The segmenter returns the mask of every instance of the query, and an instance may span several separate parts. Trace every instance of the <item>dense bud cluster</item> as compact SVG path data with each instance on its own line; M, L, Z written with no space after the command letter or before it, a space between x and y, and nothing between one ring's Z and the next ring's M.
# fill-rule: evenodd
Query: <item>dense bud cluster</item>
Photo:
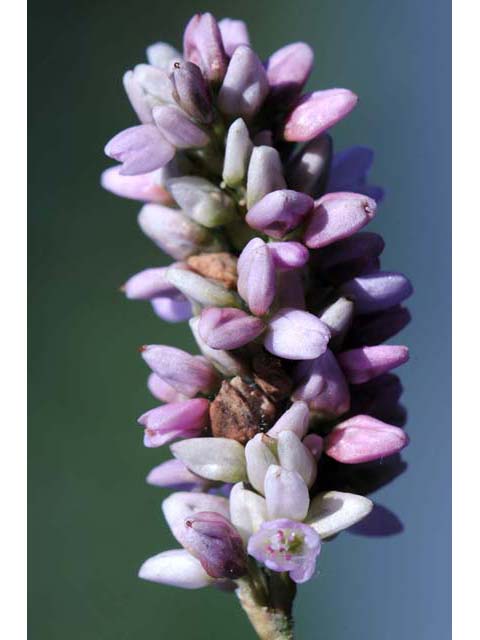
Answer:
M289 44L262 61L251 47L244 22L197 13L185 27L183 54L163 42L147 48L147 62L124 74L124 87L140 123L117 134L105 147L106 154L121 164L103 172L102 185L117 195L145 202L138 218L142 231L175 261L168 267L153 266L131 277L122 288L129 299L150 301L156 314L170 323L188 320L201 355L193 355L172 346L145 345L140 354L151 371L147 387L161 404L139 417L146 447L169 445L174 458L153 469L146 480L152 485L179 489L163 502L164 515L182 549L163 552L145 562L139 575L148 580L190 588L212 585L239 588L239 597L261 636L270 637L248 603L244 586L254 590L263 609L283 608L288 619L292 596L284 580L303 583L313 575L322 542L369 515L373 503L363 495L397 475L398 452L406 445L399 379L391 371L408 360L408 348L384 343L409 323L409 313L401 304L413 291L405 275L381 270L382 237L362 229L372 220L383 197L382 189L367 182L374 155L362 146L335 152L329 129L353 110L358 97L341 87L302 94L313 64L313 51L304 43ZM276 579L284 585L281 600Z

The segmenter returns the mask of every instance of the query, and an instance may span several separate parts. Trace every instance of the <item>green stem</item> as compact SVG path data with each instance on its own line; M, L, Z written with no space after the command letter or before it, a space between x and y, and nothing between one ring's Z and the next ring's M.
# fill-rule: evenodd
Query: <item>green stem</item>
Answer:
M260 640L294 640L293 629L293 621L290 614L291 604L289 602L285 608L272 608L266 600L263 593L254 587L252 582L249 578L239 579L236 594L241 604Z

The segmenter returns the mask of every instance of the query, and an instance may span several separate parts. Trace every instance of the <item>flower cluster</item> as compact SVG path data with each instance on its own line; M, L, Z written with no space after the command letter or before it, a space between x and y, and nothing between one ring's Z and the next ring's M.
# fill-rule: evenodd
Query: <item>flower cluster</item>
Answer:
M302 584L313 575L322 542L364 518L373 507L364 485L354 494L354 475L344 469L357 470L361 485L366 465L397 454L409 441L402 429L401 382L391 371L408 360L408 348L384 343L400 331L411 319L402 303L413 291L406 276L380 270L384 240L374 232L361 231L375 215L384 192L366 180L374 157L368 148L356 147L334 153L329 129L353 110L358 98L349 90L336 88L302 94L313 64L313 50L303 42L286 45L262 62L250 45L246 24L235 19L216 20L210 13L194 15L184 31L183 54L163 42L147 48L147 62L124 74L124 87L140 124L119 133L106 145L106 154L121 163L103 172L102 185L117 195L145 202L138 219L141 230L175 261L168 267L153 266L131 277L122 288L129 299L150 301L156 314L168 322L188 321L202 355L193 355L172 346L145 345L140 353L151 371L147 387L162 404L139 417L146 447L169 445L174 457L150 471L148 483L177 490L163 502L164 515L181 548L160 553L142 564L141 578L192 589L213 584L225 588L247 586L266 610L279 606L269 599L276 578ZM263 623L250 616L258 631Z

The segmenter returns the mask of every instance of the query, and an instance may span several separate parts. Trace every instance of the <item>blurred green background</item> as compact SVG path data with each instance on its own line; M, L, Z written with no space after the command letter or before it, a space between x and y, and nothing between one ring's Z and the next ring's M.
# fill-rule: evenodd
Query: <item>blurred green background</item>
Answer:
M296 610L299 639L442 640L450 637L450 4L445 0L339 0L213 2L128 0L30 2L29 153L30 221L30 440L29 445L30 559L29 596L31 638L38 640L248 639L254 637L234 598L211 590L183 591L138 581L136 571L145 557L175 545L159 511L163 492L144 485L144 475L168 452L143 449L135 417L155 404L145 389L146 370L135 349L143 343L169 343L189 349L194 346L184 326L168 326L153 315L148 304L126 302L117 289L131 273L166 261L136 227L137 204L102 192L97 182L101 170L109 164L102 152L104 143L119 130L135 123L120 83L123 71L144 59L144 47L160 39L180 45L183 26L194 11L203 10L248 20L253 45L263 57L289 41L306 40L316 49L316 64L310 87L347 86L362 97L357 110L334 130L337 149L357 142L376 148L375 181L385 186L389 195L372 227L386 236L385 267L406 271L417 288L410 305L415 320L401 337L412 349L412 361L402 370L412 443L405 454L410 470L375 496L377 501L394 510L406 526L402 535L374 539L346 533L324 548L315 579L300 588Z

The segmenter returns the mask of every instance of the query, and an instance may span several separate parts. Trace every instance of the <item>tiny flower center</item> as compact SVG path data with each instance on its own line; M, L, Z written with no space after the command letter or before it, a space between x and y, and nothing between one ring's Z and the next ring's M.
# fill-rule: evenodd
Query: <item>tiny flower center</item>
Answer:
M266 547L266 550L269 555L276 555L280 554L285 556L287 560L293 554L299 553L303 547L304 537L302 534L288 529L280 529L273 535L272 535Z

